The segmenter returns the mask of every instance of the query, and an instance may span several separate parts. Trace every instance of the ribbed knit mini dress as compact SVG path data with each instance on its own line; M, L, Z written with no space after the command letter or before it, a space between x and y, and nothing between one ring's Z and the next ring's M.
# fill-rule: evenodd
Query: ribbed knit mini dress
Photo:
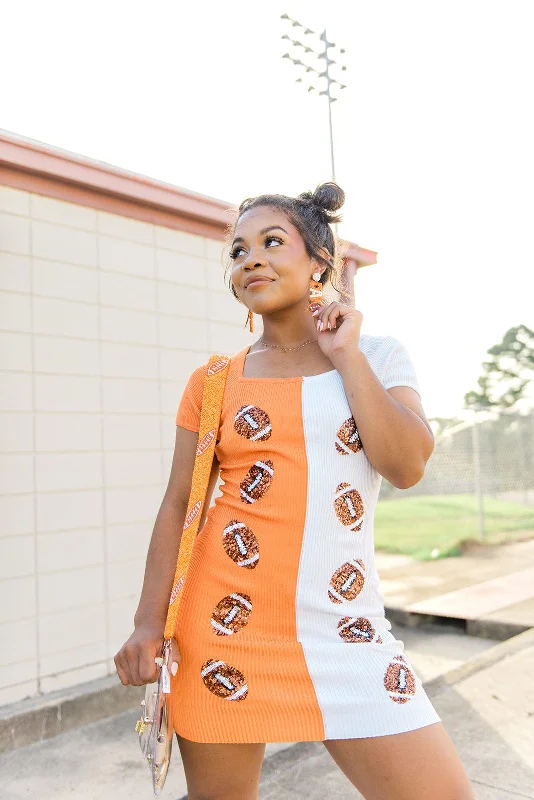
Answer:
M222 743L316 741L389 735L416 729L440 720L384 614L384 602L374 561L373 518L382 478L368 460L337 369L309 377L251 378L242 375L248 346L233 355L225 388L216 452L221 471L221 493L209 509L205 523L196 539L174 630L182 660L172 686L173 723L178 735L195 742ZM410 386L420 393L414 368L406 348L394 337L363 335L359 345L383 387ZM205 365L192 372L175 416L177 425L198 432Z

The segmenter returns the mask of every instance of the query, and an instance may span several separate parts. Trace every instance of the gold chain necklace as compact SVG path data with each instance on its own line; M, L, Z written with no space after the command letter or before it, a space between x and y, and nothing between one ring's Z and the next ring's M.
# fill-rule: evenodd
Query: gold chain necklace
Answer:
M259 342L261 342L268 347L272 347L280 349L284 352L286 352L298 349L306 344L315 342L317 340L307 340L301 344L295 347L289 348L284 347L266 342L263 338L260 338Z

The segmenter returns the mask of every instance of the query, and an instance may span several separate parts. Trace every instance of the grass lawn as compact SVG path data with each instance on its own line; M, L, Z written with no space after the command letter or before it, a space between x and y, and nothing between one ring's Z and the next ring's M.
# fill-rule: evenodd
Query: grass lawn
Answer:
M488 498L484 498L486 538L481 540L479 531L477 498L470 495L421 496L379 501L375 518L375 543L377 550L407 554L421 560L462 554L462 545L469 541L484 541L489 544L494 544L528 538L528 531L534 538L534 506L530 506Z

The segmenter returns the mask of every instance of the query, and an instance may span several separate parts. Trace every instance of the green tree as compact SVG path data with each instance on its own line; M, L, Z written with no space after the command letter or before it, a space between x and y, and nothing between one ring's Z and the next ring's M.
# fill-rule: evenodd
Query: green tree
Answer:
M498 409L511 408L518 400L524 396L526 388L534 379L534 332L523 324L508 330L505 334L501 343L495 345L487 351L491 357L482 364L483 373L478 380L478 391L472 391L467 393L464 398L467 408L493 408Z

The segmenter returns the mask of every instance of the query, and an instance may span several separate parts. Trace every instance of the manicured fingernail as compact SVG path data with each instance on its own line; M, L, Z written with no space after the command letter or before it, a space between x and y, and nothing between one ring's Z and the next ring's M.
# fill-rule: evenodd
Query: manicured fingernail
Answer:
M328 328L330 331L331 327L331 323L329 322L328 322Z
M321 332L323 325L322 321L320 319L317 324L317 328L319 332Z
M178 663L174 661L173 661L171 665L171 672L173 676L175 676L177 672L178 668Z

